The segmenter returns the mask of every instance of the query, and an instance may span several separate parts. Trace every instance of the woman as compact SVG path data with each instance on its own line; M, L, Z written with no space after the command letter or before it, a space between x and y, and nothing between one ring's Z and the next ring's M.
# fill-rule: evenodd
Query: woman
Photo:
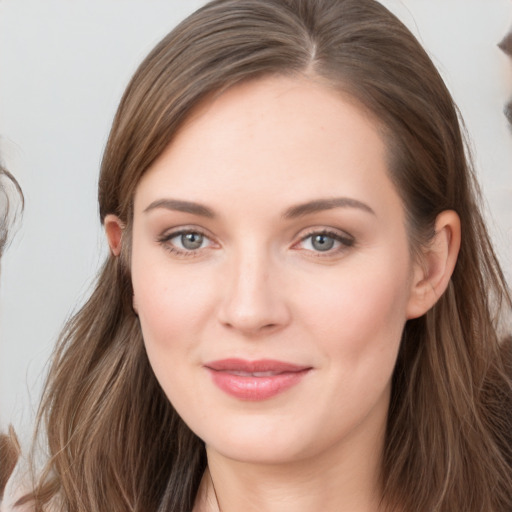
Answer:
M9 243L9 231L16 219L17 208L12 209L12 204L13 196L9 193L13 188L15 193L20 199L22 210L24 199L20 186L12 174L0 166L0 258ZM0 433L0 501L1 501L6 483L15 465L19 455L19 445L14 431L11 426L8 434Z
M512 302L479 210L478 190L467 158L455 107L435 67L409 31L381 5L371 0L216 0L196 12L175 29L148 56L134 76L120 104L105 151L99 185L100 212L111 250L90 300L67 326L55 353L41 408L41 426L48 434L49 459L26 503L33 502L35 510L96 511L324 510L349 511L508 511L512 508L511 369L505 322Z

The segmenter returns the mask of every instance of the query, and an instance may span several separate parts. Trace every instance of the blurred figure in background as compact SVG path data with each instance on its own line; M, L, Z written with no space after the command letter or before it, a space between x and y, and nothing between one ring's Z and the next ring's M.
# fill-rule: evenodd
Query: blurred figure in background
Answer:
M13 228L23 209L24 203L24 198L20 186L14 177L0 165L0 258L10 241L9 235ZM5 486L8 479L18 459L20 450L17 438L12 427L9 427L8 434L0 433L0 500L2 499Z
M498 46L502 49L505 54L512 58L512 28L500 43ZM506 105L504 111L504 113L509 123L512 125L512 99L510 99Z

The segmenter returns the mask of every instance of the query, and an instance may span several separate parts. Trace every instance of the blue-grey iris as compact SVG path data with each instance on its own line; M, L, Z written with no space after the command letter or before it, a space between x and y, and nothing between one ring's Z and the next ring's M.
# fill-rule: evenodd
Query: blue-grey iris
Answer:
M181 242L183 247L188 250L192 250L200 248L202 246L204 238L200 233L186 233L181 235Z
M329 236L321 234L318 234L312 237L312 245L315 250L322 251L327 251L333 248L335 242L333 238Z

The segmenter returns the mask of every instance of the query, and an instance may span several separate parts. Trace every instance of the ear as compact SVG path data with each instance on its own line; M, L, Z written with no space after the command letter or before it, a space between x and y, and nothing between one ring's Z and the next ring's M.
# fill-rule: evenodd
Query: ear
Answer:
M124 223L114 214L109 214L105 216L104 223L104 227L108 243L112 254L116 257L120 255L122 244L122 236L124 227Z
M421 259L414 264L411 293L407 308L407 319L418 318L431 309L447 288L456 263L460 246L461 235L460 220L458 214L450 209L439 214L436 220L434 237L430 244L422 251Z

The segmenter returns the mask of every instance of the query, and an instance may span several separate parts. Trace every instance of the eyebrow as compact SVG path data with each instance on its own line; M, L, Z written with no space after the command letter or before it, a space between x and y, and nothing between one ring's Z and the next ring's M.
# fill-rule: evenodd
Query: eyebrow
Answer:
M213 210L203 205L194 202L172 199L160 199L152 202L144 211L146 213L155 209L162 208L174 211L188 213L209 218L215 217Z
M284 212L283 217L286 219L291 219L327 210L338 208L356 208L369 213L375 215L374 210L366 204L356 199L344 197L335 198L317 199L290 207ZM192 214L208 218L214 218L215 214L213 210L208 207L201 204L189 201L173 199L160 199L152 202L144 211L144 213L160 208Z
M300 217L306 215L336 208L356 208L374 215L376 215L373 209L366 204L356 199L344 197L334 198L318 199L291 207L286 210L283 217L288 219Z

